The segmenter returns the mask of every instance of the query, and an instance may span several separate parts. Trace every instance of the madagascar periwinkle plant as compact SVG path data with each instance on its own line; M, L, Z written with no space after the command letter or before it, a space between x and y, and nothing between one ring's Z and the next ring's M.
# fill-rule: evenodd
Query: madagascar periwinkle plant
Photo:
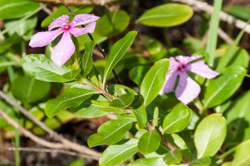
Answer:
M244 33L250 32L245 22L250 18L249 10L243 6L237 6L224 4L227 13L220 14L222 9L222 0L215 0L213 6L197 0L177 0L156 2L115 0L77 1L60 0L60 4L54 4L55 0L40 2L29 0L0 1L0 69L1 77L0 124L1 129L0 150L14 150L15 165L31 165L21 157L24 149L27 153L33 152L50 153L54 151L65 155L60 165L84 165L88 165L113 166L117 165L140 166L250 166L250 107L249 103L250 95L248 84L242 86L243 81L248 72L249 57L246 49L237 47ZM220 28L219 21L233 16L237 17L235 26L241 29L234 41ZM43 148L25 147L29 143L22 143L22 136L26 136ZM176 31L184 35L179 49L174 41ZM13 162L4 155L0 155L0 165ZM2 140L13 139L13 147L7 147ZM68 155L75 156L76 161L66 161ZM51 136L52 141L40 136L47 133ZM196 21L194 29L189 21ZM195 30L193 37L189 32ZM193 8L199 13L194 15ZM81 126L84 130L77 131ZM150 6L145 10L145 4Z

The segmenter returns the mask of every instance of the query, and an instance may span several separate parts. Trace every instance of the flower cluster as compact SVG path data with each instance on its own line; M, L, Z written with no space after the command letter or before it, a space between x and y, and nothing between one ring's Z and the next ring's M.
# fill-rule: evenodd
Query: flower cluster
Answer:
M32 38L29 44L32 47L42 47L48 44L53 41L56 37L63 33L62 37L58 44L56 45L51 54L51 58L57 66L61 66L66 62L68 61L75 51L75 47L71 39L71 37L70 33L77 37L84 34L89 33L93 33L95 28L96 24L94 21L98 20L100 17L90 14L80 14L75 16L72 22L68 24L69 16L65 15L62 16L54 20L49 26L49 31L36 33ZM75 27L81 25L89 23L86 27L82 28ZM51 30L58 27L60 27L59 29L55 30Z
M160 95L171 92L174 88L177 76L179 75L179 81L175 91L175 94L178 99L179 100L185 104L187 104L194 100L199 94L201 89L198 83L197 83L193 80L187 75L186 70L190 71L203 77L209 79L211 79L219 75L219 73L211 69L201 60L202 56L194 56L196 57L181 56L181 55L174 58L173 57L169 58L170 61L170 65L167 73L166 74L166 78L165 83L163 87L160 92Z

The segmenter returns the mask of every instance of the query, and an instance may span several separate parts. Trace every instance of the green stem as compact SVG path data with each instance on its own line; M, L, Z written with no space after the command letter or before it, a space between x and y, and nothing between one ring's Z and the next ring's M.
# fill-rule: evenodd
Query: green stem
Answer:
M237 146L236 146L232 148L226 152L221 155L215 158L218 159L216 160L222 159L233 153L236 149Z
M22 22L27 19L29 18L40 11L41 9L42 11L42 7L41 6L32 12L28 14L17 22L15 22L17 23L12 26L3 30L2 32L2 36L3 35L9 31L11 29L16 26L21 22Z
M208 111L203 105L199 99L200 98L197 98L193 101L195 106L199 109L199 113L200 115L205 117L206 116L208 115Z
M20 146L20 139L19 130L17 129L15 129L15 136L14 140L15 138L14 143L15 147L19 148L18 147ZM15 162L15 164L16 166L20 166L20 153L17 149L15 152L14 150ZM14 107L15 115L14 120L18 123L19 123L20 111L15 108Z

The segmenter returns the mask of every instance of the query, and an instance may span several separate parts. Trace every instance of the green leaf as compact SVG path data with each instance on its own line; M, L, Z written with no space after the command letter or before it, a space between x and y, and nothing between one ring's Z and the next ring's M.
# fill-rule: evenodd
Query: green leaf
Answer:
M133 162L128 164L127 166L169 166L164 162L163 158L140 158L142 159L137 159L137 160Z
M226 120L221 114L215 113L204 118L199 124L195 132L194 137L195 146L196 146L198 153L197 158L200 158L212 156L216 154L216 153L220 148L224 141L226 136L227 126Z
M126 51L132 44L137 33L136 31L132 31L128 33L127 32L126 36L121 39L112 46L114 47L112 47L106 63L103 80L104 84L105 84L108 74L110 74L110 73L118 62L119 62L124 55Z
M125 108L129 106L133 101L134 99L134 95L129 93L125 94L122 95L118 97L120 98L118 98L114 99L110 104L110 106L117 108Z
M249 128L250 120L250 113L249 115L250 109L250 104L249 100L250 96L250 91L248 91L242 95L235 100L232 104L227 111L226 116L227 121L228 125L228 132L227 137L225 142L228 143L236 142L240 143L242 140L244 135L244 131L248 126Z
M250 17L250 12L249 8L248 8L245 6L235 5L231 5L233 6L227 6L226 8L226 12L229 14L234 16L235 17L245 21L249 21L248 20Z
M53 117L53 116L69 107L75 107L79 105L85 100L91 97L92 95L97 93L97 92L92 90L88 90L76 88L72 88L65 91L65 92L58 97L54 99L47 100L45 112L48 117Z
M48 27L53 20L63 15L67 15L71 18L68 20L72 20L73 18L73 16L72 15L64 5L60 5L59 8L50 15L43 20L41 24L41 27ZM94 6L70 6L70 8L77 16L77 14L90 13L94 8Z
M20 42L21 38L21 37L16 34L12 35L11 37L9 37L6 39L2 41L0 39L0 45L1 45L0 49L0 53L2 53L6 51L8 49L14 44Z
M84 34L79 36L78 35L77 39L79 42L79 50L84 50L85 48L85 44L86 42L90 42L91 40L88 35L89 34ZM108 39L107 38L107 37L97 35L95 32L91 34L93 38L94 38L96 43L99 44Z
M121 95L129 93L135 95L137 95L137 93L132 89L126 86L117 84L113 84L108 86L108 91L111 95L115 95L116 94L117 96L121 96Z
M174 107L174 108L164 119L162 127L163 128L163 132L167 134L172 133L174 133L182 131L188 124L191 118L192 114L192 110L187 107L186 105L182 104L178 104L178 105Z
M137 21L138 22L148 26L164 27L175 26L181 24L185 22L191 18L193 14L193 11L191 7L186 5L174 3L168 3L170 4L166 4L162 5L152 8L143 14Z
M140 98L138 97L140 96L135 96L135 99L131 106L131 111L132 113L135 117L137 121L139 128L144 128L146 126L147 120L147 114L145 108L145 107L142 102Z
M93 95L93 96L86 100L82 102L79 106L75 107L71 107L70 110L72 112L76 115L81 117L84 118L94 118L102 116L108 114L108 112L100 111L99 108L102 107L96 104L91 102L93 100L99 101L100 102L105 101L109 101L106 98L100 95Z
M95 41L89 41L91 42L86 42L85 45L85 53L82 57L82 65L83 75L84 77L91 71L93 66L92 55L95 44L96 44Z
M182 156L180 150L178 149L173 150L175 151L171 151L169 152L165 155L164 160L166 163L166 164L170 165L178 163L182 160Z
M150 69L144 78L141 85L140 91L142 96L144 100L144 105L146 106L151 102L154 100L154 99L159 93L164 84L165 80L165 76L169 66L169 60L167 59L164 59L157 61Z
M137 147L138 139L135 139L134 138L127 140L123 140L114 145L109 146L103 153L99 161L99 165L102 166L113 166L118 164L126 160L132 156L138 151Z
M67 80L73 80L81 71L81 69L74 69L76 70L72 70L62 75L63 78Z
M192 154L189 149L187 145L183 139L178 134L174 134L168 135L170 134L166 134L165 133L164 138L168 141L173 145L176 147L178 147L181 152L188 160L192 161Z
M235 92L240 86L244 78L244 74L246 74L246 70L243 67L239 66L232 66L227 68L226 68L221 75L214 79L210 80L209 81L207 87L204 88L204 107L206 108L210 108L218 105L224 102L225 101L235 93Z
M138 149L142 154L146 154L151 153L157 150L160 144L161 140L161 138L159 134L155 131L151 131L144 133L139 140L138 145Z
M140 86L144 77L149 70L151 68L147 66L137 66L133 68L129 71L129 75L130 79L138 85Z
M150 41L149 39L149 43L148 41L145 46L146 46L147 49L150 54L151 55L155 55L159 54L162 48L162 46L160 42L156 40L152 39Z
M206 44L207 42L206 48L206 52L207 52L209 56L208 57L208 65L212 67L214 63L214 56L217 44L218 33L217 33L219 25L220 19L220 17L219 17L222 4L223 0L217 0L213 2L215 3L214 4L213 11L210 23L209 29L209 33L208 38Z
M28 32L34 29L37 23L37 18L35 15L34 17L27 19L23 21L18 20L14 20L6 21L4 25L6 29L9 29L8 34L10 35L14 35L12 34L16 33L20 36L23 36Z
M2 0L1 2L0 0L0 20L7 19L19 18L24 16L33 11L39 8L39 3L35 1L31 0L10 0L6 1Z
M250 140L246 141L242 143L236 147L236 150L233 161L232 162L230 165L231 166L249 166L250 160Z
M204 157L206 158L201 158L196 160L192 162L191 162L189 166L210 166L211 162L211 159L208 157Z
M50 83L45 82L37 80L28 76L20 76L22 77L18 77L12 82L11 86L11 90L14 96L15 96L23 102L27 102L30 103L35 102L41 99L47 95L49 93L50 89Z
M85 163L83 158L79 158L77 159L71 163L69 163L71 164L67 166L83 166L84 164Z
M126 29L129 24L130 20L130 18L128 14L124 11L123 10L119 10L117 11L108 13L104 15L98 20L97 19L96 25L95 32L100 35L103 36L112 36L120 32L121 32Z
M71 79L68 79L64 78L64 77L68 77L67 75L65 76L64 74L71 73L72 71L64 65L60 67L56 66L56 64L50 59L43 54L30 54L32 55L28 55L21 59L21 63L24 70L30 75L34 77L39 80L49 82L65 82L70 81L74 79L73 77L69 77ZM72 76L76 75L74 74L75 75L70 75Z
M129 129L132 127L132 123L131 119L119 119L117 120L111 120L105 123L98 128L98 133L96 134L91 135L88 139L88 145L91 147L103 144L114 144L121 140Z
M232 59L229 61L228 66L241 66L245 68L248 68L248 59L249 55L247 51L246 50L239 47L234 47L236 48L232 50L234 53Z

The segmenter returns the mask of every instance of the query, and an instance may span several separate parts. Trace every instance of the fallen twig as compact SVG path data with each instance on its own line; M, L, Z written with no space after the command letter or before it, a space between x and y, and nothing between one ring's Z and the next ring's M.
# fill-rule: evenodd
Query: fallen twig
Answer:
M220 16L219 14L220 20L227 22L228 24L232 24L236 26L236 27L240 29L244 29L245 27L245 32L249 33L250 35L250 25L245 22L241 20L237 19L234 17L222 11L220 11ZM184 3L191 6L192 6L195 11L203 11L209 13L207 14L212 14L214 9L213 6L210 5L205 2L203 2L195 0L173 0L171 1Z

